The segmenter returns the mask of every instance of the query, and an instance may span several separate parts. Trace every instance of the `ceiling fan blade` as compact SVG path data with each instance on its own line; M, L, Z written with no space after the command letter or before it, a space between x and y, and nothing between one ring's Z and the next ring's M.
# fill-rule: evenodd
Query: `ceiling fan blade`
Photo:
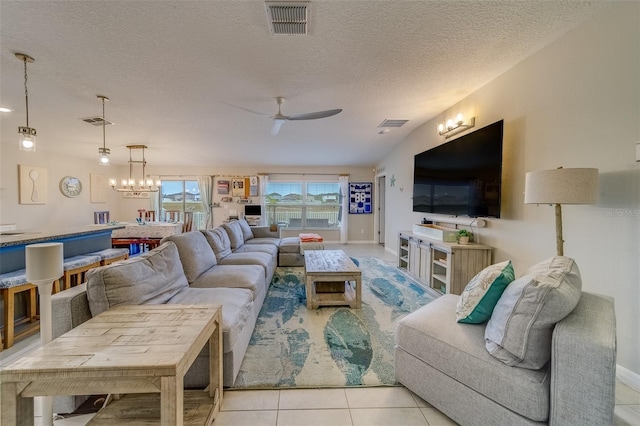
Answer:
M258 115L266 117L272 117L268 114L262 113L263 112L256 111L240 106L229 103L224 101L219 101L222 103L232 107L236 108Z
M274 119L273 121L273 125L271 131L271 135L273 136L277 135L282 125L286 120L284 119Z
M343 111L340 109L331 109L333 110L328 110L309 113L293 115L288 116L287 120L309 120L329 117L337 114Z

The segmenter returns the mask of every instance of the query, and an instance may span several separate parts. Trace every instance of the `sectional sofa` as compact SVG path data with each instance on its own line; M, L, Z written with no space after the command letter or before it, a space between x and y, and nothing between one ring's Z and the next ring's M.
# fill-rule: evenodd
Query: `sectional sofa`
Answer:
M571 259L559 256L529 268L522 277L510 283L499 298L488 321L460 322L460 313L466 305L460 303L464 296L444 295L400 320L396 332L395 371L399 382L461 425L613 425L615 394L616 344L616 324L613 298L581 291L581 282L578 268ZM482 297L480 304L489 298Z
M265 227L249 227L245 220L240 220L210 230L194 231L164 238L158 248L127 260L91 270L87 274L87 282L81 285L53 296L53 336L57 337L109 308L122 304L222 304L224 386L232 386L238 373L278 261L280 238ZM185 388L204 388L208 383L208 347L198 357L185 377ZM55 411L61 413L73 412L86 397L57 397L55 403Z

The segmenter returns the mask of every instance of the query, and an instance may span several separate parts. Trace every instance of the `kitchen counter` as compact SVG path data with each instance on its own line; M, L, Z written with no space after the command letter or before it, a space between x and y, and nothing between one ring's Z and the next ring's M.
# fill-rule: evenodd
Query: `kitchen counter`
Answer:
M50 230L13 230L0 232L0 273L14 271L25 267L25 245L48 242L62 242L64 256L65 258L97 251L111 247L111 234L114 229L122 229L125 225L91 225Z

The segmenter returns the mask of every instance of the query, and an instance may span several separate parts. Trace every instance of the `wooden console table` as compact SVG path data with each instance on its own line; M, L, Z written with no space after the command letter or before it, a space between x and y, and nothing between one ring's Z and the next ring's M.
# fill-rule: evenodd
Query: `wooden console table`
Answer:
M341 250L305 250L304 258L305 264L307 309L314 309L320 306L327 306L348 305L352 308L361 308L362 292L362 275L361 271L350 258ZM328 283L344 283L344 292L330 292L322 293L315 291L317 282ZM350 284L355 281L355 288Z
M109 394L138 394L142 398L149 398L148 394L160 394L157 417L161 425L183 425L185 417L184 409L190 407L191 395L185 400L183 377L205 345L209 342L210 364L209 389L207 393L199 390L196 399L203 405L202 393L206 395L206 404L211 408L201 415L202 424L210 424L220 408L223 392L221 307L214 305L138 305L115 307L91 319L40 348L33 351L0 371L1 392L0 423L8 425L34 425L33 396ZM121 416L112 411L110 424L124 424Z

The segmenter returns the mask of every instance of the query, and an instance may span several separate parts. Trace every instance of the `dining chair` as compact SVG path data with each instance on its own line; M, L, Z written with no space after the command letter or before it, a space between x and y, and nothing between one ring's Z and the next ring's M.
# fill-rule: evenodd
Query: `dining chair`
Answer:
M183 233L192 231L193 219L193 212L184 212L183 231Z
M180 211L178 210L167 210L165 213L165 221L168 222L179 222L180 220Z
M155 222L155 210L147 210L143 211L140 211L138 216L146 222Z
M94 224L105 224L109 223L110 219L110 215L109 211L94 211Z

